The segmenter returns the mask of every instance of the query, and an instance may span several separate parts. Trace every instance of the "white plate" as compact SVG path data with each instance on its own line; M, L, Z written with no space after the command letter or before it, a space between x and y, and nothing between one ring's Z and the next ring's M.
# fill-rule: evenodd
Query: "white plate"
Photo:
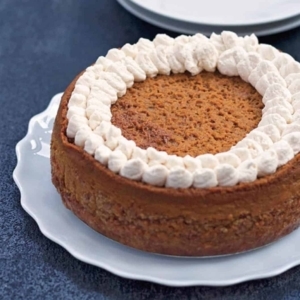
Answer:
M299 14L293 17L279 21L265 24L252 25L244 26L219 26L206 24L187 22L181 21L171 18L166 17L155 13L145 9L129 0L117 0L124 8L134 15L143 20L151 24L170 30L183 33L190 34L194 34L198 32L209 36L212 32L219 33L224 30L228 30L236 32L239 35L244 35L254 33L258 36L262 36L282 32L287 30L292 29L300 25L300 16Z
M295 16L300 13L300 0L250 0L246 1L238 0L184 0L130 0L141 7L159 15L181 21L196 23L222 26L223 25L254 25L278 21Z
M129 248L106 238L93 230L83 223L68 210L63 205L59 195L51 182L49 154L53 121L62 95L58 94L52 99L48 108L40 114L33 117L30 121L27 135L17 144L16 151L18 161L13 176L21 192L21 205L36 221L42 233L47 237L63 247L78 259L93 265L98 266L122 277L141 280L145 280L172 286L184 286L199 285L222 286L229 285L249 280L273 276L282 272L300 263L300 229L295 231L290 235L271 245L249 252L237 255L209 258L183 258L151 254Z

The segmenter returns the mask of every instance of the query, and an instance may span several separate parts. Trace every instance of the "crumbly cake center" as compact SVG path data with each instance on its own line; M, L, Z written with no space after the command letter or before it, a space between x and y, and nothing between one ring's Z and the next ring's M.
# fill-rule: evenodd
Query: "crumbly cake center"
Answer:
M239 77L230 77L222 75L218 71L211 73L204 71L193 77L187 72L183 74L159 75L153 78L149 78L143 82L135 83L131 89L112 106L112 123L121 129L123 136L130 140L134 140L137 146L146 149L150 147L173 154L184 156L188 154L192 156L208 153L214 154L227 151L238 142L244 138L246 134L256 127L261 119L263 105L261 95L249 84L245 82Z

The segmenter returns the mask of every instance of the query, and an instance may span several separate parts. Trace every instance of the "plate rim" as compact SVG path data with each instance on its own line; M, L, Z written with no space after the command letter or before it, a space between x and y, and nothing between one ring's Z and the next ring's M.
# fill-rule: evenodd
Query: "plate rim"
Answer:
M203 24L215 26L242 26L263 25L280 21L300 15L300 10L278 18L274 18L269 17L269 19L262 20L258 21L252 21L245 23L238 22L234 23L214 22L210 22L204 21L200 22L193 17L191 18L183 18L182 15L178 14L169 14L165 12L167 11L160 11L159 9L147 6L143 1L139 0L127 0L142 8L148 11L161 16L179 21L183 21L188 23Z
M213 286L215 287L228 286L248 281L272 277L280 274L300 264L300 256L282 265L277 266L272 269L268 268L263 272L259 274L254 273L246 274L232 278L220 280L219 281L199 279L190 279L180 280L164 278L147 274L136 274L127 270L116 268L103 260L99 262L92 258L86 256L73 248L72 244L68 243L56 236L44 225L42 220L38 218L37 214L32 211L25 202L26 194L20 172L24 163L21 159L22 153L22 148L28 140L29 136L34 132L34 126L39 119L47 116L51 108L57 101L57 99L61 97L62 93L59 93L54 96L45 110L31 118L28 125L28 130L25 136L17 143L15 148L17 159L17 163L13 173L13 178L20 191L20 201L23 208L35 221L43 235L49 239L62 247L70 253L75 258L86 263L105 269L107 271L124 278L146 281L168 286L176 287L199 286ZM126 250L131 249L137 253L143 253L150 256L158 256L155 254L147 253L142 251L133 249L114 242L115 243ZM215 258L197 258L200 260L206 260L213 259ZM235 260L236 255L232 255L228 258ZM168 258L168 256L158 255L164 259L164 257ZM102 235L101 236L108 240L110 240ZM261 251L259 249L254 251Z
M195 24L182 21L178 20L174 20L169 18L157 15L150 11L145 10L129 0L117 0L118 3L126 10L135 16L150 24L169 30L189 34L194 34L200 32L205 35L209 36L213 32L220 32L224 30L234 31L239 35L243 35L255 33L258 36L262 36L279 33L285 31L290 30L299 26L300 26L300 14L288 19L281 21L279 21L274 25L271 28L269 23L259 28L259 25L241 26L224 26L226 27L195 23Z

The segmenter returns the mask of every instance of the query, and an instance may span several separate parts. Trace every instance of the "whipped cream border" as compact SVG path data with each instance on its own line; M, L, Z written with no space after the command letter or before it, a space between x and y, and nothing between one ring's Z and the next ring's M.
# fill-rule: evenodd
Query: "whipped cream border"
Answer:
M68 104L67 116L68 120L67 137L74 138L74 142L101 163L115 173L132 180L144 182L151 185L175 188L208 188L218 186L233 186L243 182L251 182L259 178L276 172L277 168L285 164L295 156L300 150L300 64L289 55L281 52L269 45L259 44L256 35L239 37L233 32L224 31L219 35L213 33L209 39L201 34L190 36L182 35L174 39L164 34L158 34L153 41L141 38L135 45L126 44L120 49L110 49L105 57L99 57L94 65L88 68L77 81ZM264 105L261 120L257 126L227 152L215 154L207 154L191 157L188 153L185 157L169 154L151 147L144 149L137 146L134 141L128 140L122 135L121 129L111 123L111 107L134 83L159 74L182 73L188 70L193 76L203 71L213 72L217 69L222 75L233 76L240 76L244 81L248 82L261 94Z

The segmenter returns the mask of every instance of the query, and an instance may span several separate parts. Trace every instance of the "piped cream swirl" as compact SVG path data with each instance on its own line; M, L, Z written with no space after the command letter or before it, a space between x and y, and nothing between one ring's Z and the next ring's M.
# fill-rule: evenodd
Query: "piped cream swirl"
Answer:
M141 181L151 185L175 188L209 188L217 186L233 186L239 183L254 181L258 178L276 172L277 168L285 164L300 152L300 64L287 54L281 52L269 45L259 44L255 35L240 37L231 32L225 31L219 35L213 34L208 38L200 34L189 36L182 35L174 39L164 34L157 35L153 41L141 38L135 45L126 44L120 49L110 49L105 57L99 57L94 65L87 68L83 75L78 79L69 101L67 115L68 121L67 136L74 139L74 143L112 171L131 180ZM206 154L193 157L188 155L181 157L151 148L141 149L132 141L127 140L122 134L121 130L111 123L111 107L134 83L159 74L181 73L187 71L194 75L203 71L214 72L216 69L225 76L240 76L244 81L248 82L261 94L264 105L262 116L257 128L253 130L227 152L215 154Z

